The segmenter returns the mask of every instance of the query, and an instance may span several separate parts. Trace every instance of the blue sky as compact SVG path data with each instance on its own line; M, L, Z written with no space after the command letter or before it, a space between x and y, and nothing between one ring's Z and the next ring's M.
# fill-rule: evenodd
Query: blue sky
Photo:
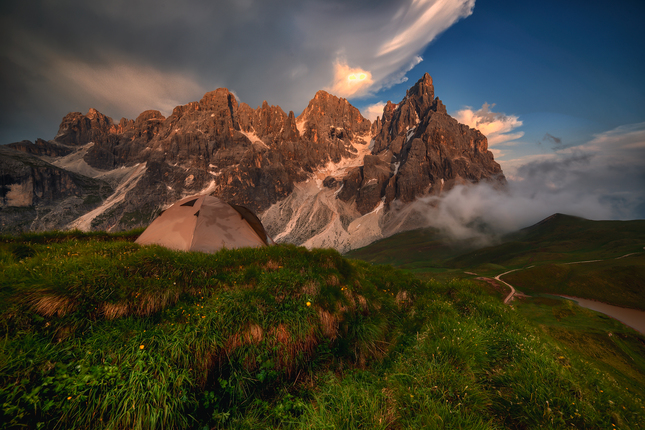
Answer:
M254 108L264 100L299 114L319 88L347 98L366 115L374 114L373 106L386 101L400 102L408 88L426 72L434 78L435 91L452 115L487 134L490 148L514 186L556 196L547 209L597 218L645 218L645 19L645 4L642 0L604 1L371 0L113 0L97 1L4 0L0 5L0 143L53 138L64 114L95 108L118 121L121 117L134 118L147 108L169 114L174 106L198 100L208 91L225 86Z
M389 99L395 102L401 99L406 87L427 72L433 76L436 92L452 114L468 106L477 111L485 103L496 105L490 110L518 117L522 125L513 129L514 133L523 132L524 136L505 145L492 145L500 162L532 154L546 154L552 152L553 140L545 139L546 134L559 138L562 148L582 145L598 134L626 125L645 122L645 27L642 23L645 16L645 2L557 2L477 1L472 14L453 25L426 47L421 55L424 60L407 74L409 81L367 99L353 101L359 106Z

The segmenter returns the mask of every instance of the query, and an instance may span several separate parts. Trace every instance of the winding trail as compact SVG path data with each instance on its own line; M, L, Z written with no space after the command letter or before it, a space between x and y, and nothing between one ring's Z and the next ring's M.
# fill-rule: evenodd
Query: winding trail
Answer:
M504 284L509 287L511 291L508 295L504 300L504 304L508 304L512 300L514 296L517 292L513 286L506 282L501 279L501 276L517 271L521 270L525 270L536 266L531 264L531 266L514 269L497 275L494 279ZM574 264L580 264L611 260L611 259L599 260L587 260L583 261L560 263L569 265ZM630 253L613 259L621 259L629 256L639 254L643 252L636 252L634 253ZM469 273L468 271L464 273ZM645 249L645 247L642 248Z

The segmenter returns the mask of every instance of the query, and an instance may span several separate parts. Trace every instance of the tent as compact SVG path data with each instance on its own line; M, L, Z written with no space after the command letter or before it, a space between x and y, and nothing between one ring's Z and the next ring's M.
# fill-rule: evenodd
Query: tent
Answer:
M207 195L199 195L185 198L179 201L160 214L137 239L136 243L143 245L156 244L172 249L213 253L223 248L259 247L268 245L273 243L256 215L247 208L226 203L216 197Z

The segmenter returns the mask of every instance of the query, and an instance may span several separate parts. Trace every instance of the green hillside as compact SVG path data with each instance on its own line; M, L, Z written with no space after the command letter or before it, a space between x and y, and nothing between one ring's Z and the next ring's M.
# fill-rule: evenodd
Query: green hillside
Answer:
M346 252L346 257L357 259L374 264L390 264L421 277L442 277L449 279L454 272L460 273L463 271L448 267L443 263L449 259L460 255L473 249L472 244L468 241L450 241L436 229L430 228L424 228L400 233L377 241L365 247Z
M538 314L544 324L534 324L520 312L468 280L423 281L395 268L346 259L333 250L308 250L291 246L275 246L263 249L224 250L214 255L177 252L158 247L141 247L131 242L134 235L58 233L17 238L3 237L0 243L0 428L188 428L396 429L401 428L642 428L645 421L645 362L645 338L612 320L565 308L557 314ZM593 347L580 348L571 327L590 327L598 335L586 341ZM611 351L608 356L588 351Z
M488 264L494 264L510 268L529 266L538 263L559 263L588 260L615 258L629 253L642 252L645 245L645 220L625 221L594 221L560 214L556 214L537 224L505 236L502 244L465 253L445 261L445 266L459 268L474 268Z
M645 220L625 221L594 221L560 214L556 214L535 225L504 236L500 244L472 250L465 250L465 242L453 245L433 230L417 230L399 234L347 253L349 257L380 264L388 263L423 278L449 279L453 277L469 277L468 273L492 277L513 269L523 269L506 275L504 279L525 293L557 293L589 298L616 305L645 309ZM590 260L603 260L587 264L565 264Z

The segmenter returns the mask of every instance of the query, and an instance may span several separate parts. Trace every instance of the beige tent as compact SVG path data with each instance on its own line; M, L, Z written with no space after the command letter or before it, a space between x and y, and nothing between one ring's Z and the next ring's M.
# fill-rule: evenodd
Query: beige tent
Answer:
M259 247L274 243L266 233L260 221L252 211L243 207L226 203L216 197L205 195L197 195L180 200L157 217L135 242L142 245L156 244L169 248L179 250L213 253L223 248Z

